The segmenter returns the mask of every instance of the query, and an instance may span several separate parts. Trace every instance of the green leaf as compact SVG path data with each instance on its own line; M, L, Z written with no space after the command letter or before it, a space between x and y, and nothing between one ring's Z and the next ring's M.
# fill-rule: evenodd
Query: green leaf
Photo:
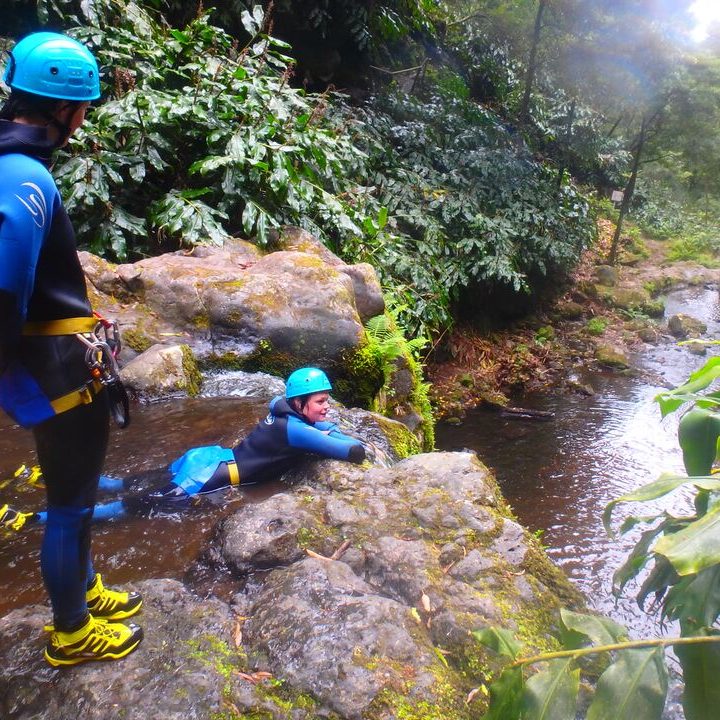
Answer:
M483 716L483 720L520 720L522 705L523 678L521 668L504 668L497 680L492 683L489 688L490 700L488 712Z
M378 213L378 221L377 223L380 229L382 229L386 226L388 219L388 209L386 206L382 206Z
M252 234L258 214L258 207L252 202L248 200L243 211L241 219L244 231L249 235Z
M706 362L704 366L694 373L690 375L688 381L684 384L670 391L661 393L656 396L655 400L660 405L661 411L663 417L681 407L693 394L705 389L716 379L720 376L720 357L713 357Z
M702 571L697 575L684 578L669 591L663 607L663 612L666 617L694 627L709 627L713 625L720 614L720 565L716 565Z
M587 714L587 720L660 720L665 702L667 691L667 671L662 647L650 649L629 649L618 652L616 662L609 666L598 681L596 692Z
M523 709L522 716L523 720L574 720L576 716L577 697L579 686L580 669L571 670L573 658L552 660L547 663L545 669L534 675L527 681L523 695Z
M720 490L720 480L711 476L690 478L663 472L659 479L636 490L613 500L606 507L603 514L603 524L608 535L614 535L610 525L612 512L615 506L623 502L643 502L659 498L685 485L693 485L700 488L710 490Z
M657 542L654 548L655 552L665 556L672 564L679 575L683 576L698 573L702 570L720 562L720 507L716 506L700 519L690 524L683 529L671 535L666 535Z
M616 643L627 636L627 629L606 617L584 614L561 608L561 618L564 626L568 630L583 634L589 638L594 645L604 645Z
M684 465L689 476L704 476L708 475L718 454L718 442L720 438L720 413L696 406L681 418L678 429L678 439L683 452Z
M686 720L716 720L720 706L720 643L675 646L675 650L683 670L684 688L682 702ZM707 631L703 634L717 635L717 631Z
M477 631L472 631L472 634L478 641L498 654L515 660L523 647L515 638L514 634L509 629L490 627Z

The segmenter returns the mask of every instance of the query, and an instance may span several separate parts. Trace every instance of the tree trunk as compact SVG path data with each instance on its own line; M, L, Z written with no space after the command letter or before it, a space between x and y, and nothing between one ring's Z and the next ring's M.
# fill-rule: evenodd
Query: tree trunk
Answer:
M633 162L630 177L624 191L622 203L616 228L612 241L610 251L608 257L608 264L613 265L616 263L619 246L619 241L624 218L628 211L636 183L640 161L644 145L646 133L646 118L643 117L638 138L633 157Z
M570 154L572 131L576 110L576 99L573 99L567 119L562 148L562 155L563 159L560 164L557 175L557 189L559 193L562 188L563 180L568 163L567 159Z
M536 72L537 54L542 27L542 19L547 2L547 0L540 0L536 16L531 47L526 74L524 94L519 113L520 119L525 120L530 118L529 108L532 89Z

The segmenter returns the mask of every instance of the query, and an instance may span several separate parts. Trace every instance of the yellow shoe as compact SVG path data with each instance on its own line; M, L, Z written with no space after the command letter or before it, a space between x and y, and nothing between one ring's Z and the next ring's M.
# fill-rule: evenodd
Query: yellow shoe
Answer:
M69 666L96 660L114 660L123 658L135 650L143 638L143 632L141 628L133 624L110 623L105 620L88 616L87 620L81 628L73 632L53 631L44 653L46 661L53 667Z
M86 594L86 599L89 611L94 617L114 621L125 619L134 615L140 610L142 603L142 598L140 594L135 592L122 592L106 589L103 585L100 574L96 574L95 581Z
M34 519L35 513L32 512L24 513L14 509L6 504L0 506L0 527L3 527L17 531L21 530L27 522L32 522Z

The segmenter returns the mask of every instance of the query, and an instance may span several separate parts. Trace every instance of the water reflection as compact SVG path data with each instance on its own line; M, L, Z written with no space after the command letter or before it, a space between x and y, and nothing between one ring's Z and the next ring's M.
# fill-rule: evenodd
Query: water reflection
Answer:
M676 435L678 417L671 416L662 421L654 396L665 387L682 382L706 360L669 341L648 349L638 361L646 372L634 376L606 372L586 378L596 391L591 398L568 393L518 398L518 405L554 412L554 420L543 422L505 418L486 411L470 412L462 427L439 425L436 444L443 449L470 448L494 470L504 493L522 523L534 530L541 530L548 554L558 563L587 596L594 607L624 623L635 637L658 634L656 618L644 615L632 599L632 586L616 606L611 593L612 574L623 562L636 537L608 538L600 521L604 507L611 500L657 478L662 471L684 473ZM698 287L670 295L667 314L686 313L703 320L708 325L710 338L720 333L720 309L717 288ZM665 508L677 514L689 509L688 495L680 492L652 505L621 506L615 511L618 519L627 513L650 514L649 509ZM709 354L718 354L717 346L709 349Z

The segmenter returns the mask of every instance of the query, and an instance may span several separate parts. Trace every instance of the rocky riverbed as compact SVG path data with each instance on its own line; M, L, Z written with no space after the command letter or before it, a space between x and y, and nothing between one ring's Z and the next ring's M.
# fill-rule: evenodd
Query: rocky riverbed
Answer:
M156 576L134 584L146 599L139 619L146 636L138 651L120 662L90 664L65 670L49 669L41 656L50 609L43 602L13 611L0 620L0 717L8 720L96 718L215 720L219 718L372 720L478 717L486 700L481 692L467 705L467 693L483 683L494 661L471 636L471 631L490 626L511 628L530 650L552 647L559 606L581 606L582 598L546 557L532 536L513 519L488 469L472 453L431 453L412 456L389 466L359 467L333 461L312 462L285 478L288 488L258 503L245 505L219 523L213 538L197 557L195 570L225 574L235 589L227 599L210 596L191 584ZM388 443L383 454L394 455Z

